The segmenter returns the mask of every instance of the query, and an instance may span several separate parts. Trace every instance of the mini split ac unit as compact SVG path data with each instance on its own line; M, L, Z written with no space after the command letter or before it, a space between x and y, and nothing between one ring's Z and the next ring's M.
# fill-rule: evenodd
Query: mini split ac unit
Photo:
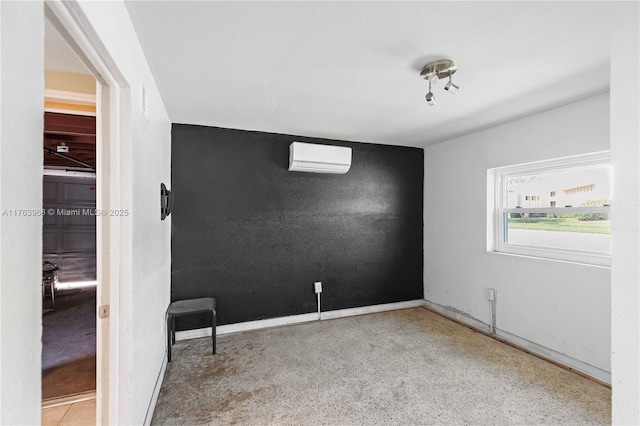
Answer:
M345 174L351 168L352 149L348 147L313 144L298 142L294 142L290 144L289 171L294 171L320 173Z

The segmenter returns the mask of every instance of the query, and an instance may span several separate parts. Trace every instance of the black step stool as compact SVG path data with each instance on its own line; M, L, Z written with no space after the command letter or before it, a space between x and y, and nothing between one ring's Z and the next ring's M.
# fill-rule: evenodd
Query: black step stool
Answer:
M171 303L167 311L168 354L168 362L171 362L171 348L174 343L175 345L175 318L181 316L211 312L212 314L212 353L216 354L216 321L215 298L211 297L207 297L203 298L191 299L176 301Z

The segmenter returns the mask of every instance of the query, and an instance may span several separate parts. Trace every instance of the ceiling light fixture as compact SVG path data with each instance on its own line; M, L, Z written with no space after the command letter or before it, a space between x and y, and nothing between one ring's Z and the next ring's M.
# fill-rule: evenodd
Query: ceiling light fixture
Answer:
M61 142L61 144L56 147L56 151L59 153L67 153L69 152L69 148L70 147L66 146L65 142Z
M430 106L435 105L435 99L433 94L431 91L431 83L436 84L441 78L449 76L449 80L445 86L444 89L451 93L456 93L459 87L452 82L451 75L457 71L457 67L453 61L448 59L436 60L425 65L420 73L421 77L429 81L429 91L425 98Z

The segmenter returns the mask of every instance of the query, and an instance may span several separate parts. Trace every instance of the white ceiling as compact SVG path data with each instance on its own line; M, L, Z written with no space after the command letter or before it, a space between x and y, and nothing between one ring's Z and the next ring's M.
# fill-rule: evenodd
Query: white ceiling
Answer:
M610 2L468 2L446 1L416 2L162 2L126 1L126 5L172 121L176 122L394 145L423 146L606 91L609 85L610 33L621 5ZM462 88L454 96L444 91L442 82L433 88L438 105L429 107L424 98L429 84L418 75L426 61L451 57L459 67L453 81Z

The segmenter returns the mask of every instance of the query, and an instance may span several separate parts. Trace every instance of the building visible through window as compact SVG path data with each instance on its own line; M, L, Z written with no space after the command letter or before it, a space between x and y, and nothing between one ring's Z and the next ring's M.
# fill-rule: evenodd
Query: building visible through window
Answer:
M610 264L610 223L609 210L611 202L611 166L607 152L495 169L489 171L495 183L494 199L488 201L495 206L495 212L492 220L495 232L494 251L605 265Z

